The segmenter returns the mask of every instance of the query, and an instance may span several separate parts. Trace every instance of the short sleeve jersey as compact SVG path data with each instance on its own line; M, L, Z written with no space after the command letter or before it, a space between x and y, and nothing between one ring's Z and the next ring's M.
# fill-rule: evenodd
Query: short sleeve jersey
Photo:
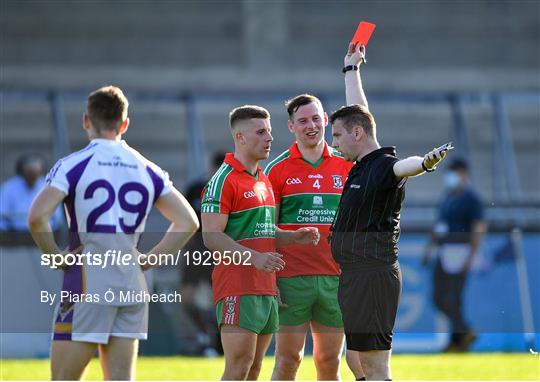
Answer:
M338 208L340 197L352 163L348 162L334 150L325 143L323 155L319 162L314 164L304 160L295 142L288 150L284 152L268 165L265 171L268 175L273 187L276 202L279 206L279 215L278 228L288 230L295 230L302 227L312 226L318 228L322 236L317 247L306 245L292 245L279 249L279 253L284 253L285 269L279 273L277 277L290 277L304 275L340 275L339 265L333 260L327 237Z
M115 299L110 305L123 305L118 297L120 292L139 292L147 289L143 274L133 255L140 235L144 230L146 219L155 201L161 196L170 192L172 185L167 174L156 165L146 159L124 141L115 141L103 139L94 139L85 148L58 161L48 174L46 180L48 185L61 191L66 195L64 202L69 227L70 239L69 248L74 251L82 244L82 252L95 255L91 261L94 265L85 260L68 268L64 273L63 289L74 294L98 294L102 298L109 289L115 294ZM132 261L128 265L111 263L111 256L105 264L105 253L114 254L133 254ZM99 253L103 266L97 265Z
M271 183L259 167L255 175L250 174L231 152L225 156L224 162L208 183L203 191L201 213L215 213L228 215L228 221L224 232L234 240L245 247L261 252L275 252L275 203ZM258 270L252 265L225 265L221 263L214 267L212 278L212 285L215 303L228 296L251 295L276 295L276 282L275 273L268 273Z
M398 160L394 147L382 147L364 156L351 170L344 188L337 217L332 228L332 235L331 246L334 259L340 263L342 269L357 266L352 263L392 264L398 259L398 242L400 234L400 213L405 194L405 185L407 178L399 178L394 174L393 167Z

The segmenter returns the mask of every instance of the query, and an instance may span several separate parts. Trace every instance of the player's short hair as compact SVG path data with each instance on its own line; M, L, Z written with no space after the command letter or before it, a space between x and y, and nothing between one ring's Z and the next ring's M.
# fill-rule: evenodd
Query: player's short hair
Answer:
M331 125L337 120L341 120L345 129L350 133L354 127L361 126L366 134L371 137L375 137L376 124L373 116L365 106L356 104L354 105L344 106L333 112L329 119Z
M294 97L286 101L285 100L285 104L287 111L290 120L292 120L296 111L302 106L312 103L318 103L322 108L322 104L319 98L313 95L305 93L306 94L301 94Z
M245 105L234 108L229 114L229 125L232 130L238 122L246 120L255 119L270 119L270 113L263 107L255 105Z
M123 121L127 118L129 103L127 99L120 88L113 86L106 86L92 92L88 97L87 109L87 113L93 126L98 130L118 131Z

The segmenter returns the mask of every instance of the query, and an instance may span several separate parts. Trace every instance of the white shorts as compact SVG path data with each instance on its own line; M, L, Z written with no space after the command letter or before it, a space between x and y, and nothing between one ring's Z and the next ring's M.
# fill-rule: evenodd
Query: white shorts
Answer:
M124 306L114 306L83 302L71 303L64 302L58 305L55 311L53 325L53 332L52 339L60 341L69 341L88 342L102 344L107 344L110 336L138 339L143 340L147 340L148 316L148 304L144 303Z

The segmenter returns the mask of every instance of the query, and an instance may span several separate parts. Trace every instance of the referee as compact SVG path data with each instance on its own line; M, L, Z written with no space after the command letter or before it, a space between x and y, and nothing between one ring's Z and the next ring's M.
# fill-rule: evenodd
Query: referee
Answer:
M399 160L394 147L380 147L376 137L376 125L373 117L366 107L359 105L343 106L331 115L333 146L343 154L345 159L355 163L345 184L337 215L332 228L331 246L333 257L340 265L342 271L339 282L338 299L342 312L348 350L357 350L367 380L391 380L390 361L392 335L401 289L401 273L398 261L398 248L400 212L405 193L404 185L408 177L414 176L433 171L438 162L446 155L445 150L435 149L422 157L417 156Z

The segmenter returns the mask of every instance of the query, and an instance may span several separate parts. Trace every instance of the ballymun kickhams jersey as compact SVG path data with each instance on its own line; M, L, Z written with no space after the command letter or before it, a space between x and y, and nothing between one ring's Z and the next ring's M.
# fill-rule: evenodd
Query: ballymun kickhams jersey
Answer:
M225 156L224 162L206 186L203 192L201 207L201 213L216 213L228 215L228 221L224 232L234 240L244 246L260 252L275 252L275 202L270 182L259 167L255 176L249 174L241 163L234 158L234 154L230 153ZM276 280L275 273L268 273L258 270L252 265L227 265L219 264L214 267L212 278L212 284L215 303L227 296L250 295L276 295Z
M309 226L317 227L322 236L316 247L305 245L295 245L279 248L278 252L283 254L286 265L283 271L279 272L278 277L290 277L304 275L340 275L339 266L334 262L327 239L331 225L336 214L344 183L353 164L346 161L334 150L325 143L323 155L319 162L314 164L308 162L303 159L296 142L289 148L268 165L265 171L271 181L277 206L279 204L279 216L278 227L282 229L291 230Z
M74 250L82 244L82 253L101 254L102 261L107 250L134 256L129 264L109 263L102 266L85 264L71 266L65 271L63 289L74 294L97 294L102 304L104 295L110 288L115 295L115 300L110 305L122 305L119 293L146 291L146 283L140 267L135 260L135 250L140 235L144 230L146 219L154 203L159 197L171 191L171 183L166 173L135 150L128 146L126 142L103 139L94 139L85 148L58 161L47 176L47 184L66 194L64 202L70 233L70 249Z

